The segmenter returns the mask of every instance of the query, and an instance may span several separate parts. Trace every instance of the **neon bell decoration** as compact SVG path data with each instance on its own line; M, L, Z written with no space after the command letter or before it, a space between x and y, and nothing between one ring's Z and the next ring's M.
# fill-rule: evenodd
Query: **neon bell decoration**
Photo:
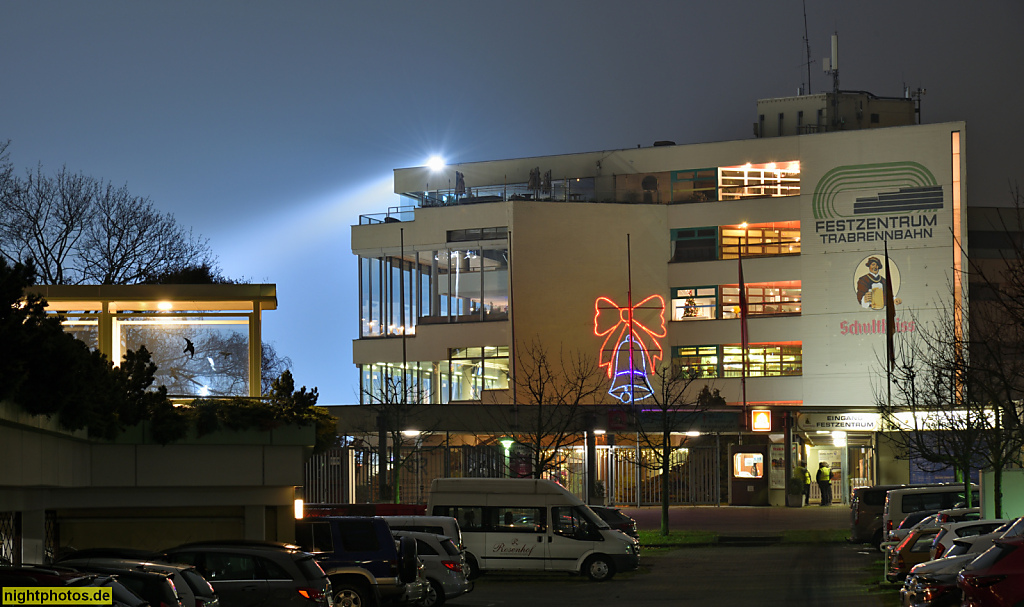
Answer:
M626 405L649 398L653 393L648 376L662 357L662 348L658 339L666 336L666 330L664 317L665 303L661 295L651 295L632 307L621 307L608 297L599 297L595 302L594 332L596 336L604 338L599 355L599 365L604 368L612 383L608 393Z

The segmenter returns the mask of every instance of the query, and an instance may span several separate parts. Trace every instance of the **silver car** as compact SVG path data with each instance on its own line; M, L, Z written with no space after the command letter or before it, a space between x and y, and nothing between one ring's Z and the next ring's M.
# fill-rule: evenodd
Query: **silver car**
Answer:
M421 532L401 531L393 531L395 537L407 537L416 540L418 555L424 566L424 572L429 584L425 598L419 604L423 607L440 607L446 601L470 592L473 588L473 582L469 581L466 574L465 558L450 537Z

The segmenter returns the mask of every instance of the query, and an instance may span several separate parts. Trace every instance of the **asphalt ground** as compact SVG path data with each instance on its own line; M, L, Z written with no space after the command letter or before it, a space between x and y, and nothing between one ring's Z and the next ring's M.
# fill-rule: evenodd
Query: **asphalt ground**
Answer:
M817 530L850 529L850 507L845 504L837 503L827 506L815 504L798 508L767 506L763 507L745 506L673 506L669 508L669 528L675 530L704 530L726 535L774 535L791 530ZM622 511L636 520L638 528L644 530L659 530L661 525L661 506L630 507L618 505Z

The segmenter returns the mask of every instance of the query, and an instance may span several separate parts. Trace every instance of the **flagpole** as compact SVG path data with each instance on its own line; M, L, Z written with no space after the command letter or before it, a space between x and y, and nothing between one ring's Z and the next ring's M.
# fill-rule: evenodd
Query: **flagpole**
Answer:
M630 403L633 413L636 426L636 467L637 477L639 477L639 468L641 460L640 433L640 421L635 399L635 379L633 359L634 354L633 341L633 310L631 290L631 257L630 234L627 232L627 293L629 356L630 396ZM638 508L641 504L641 498L638 482L637 487L636 502Z
M738 263L739 295L741 330L741 381L743 428L745 429L747 425L747 396L746 389L748 337L747 318L747 300L742 265L742 248L743 244L741 240L738 246ZM742 432L739 436L739 444L742 444Z
M895 304L888 252L886 239L884 241L885 271L884 286L885 290L886 324L885 328L886 340L887 397L887 406L891 407L891 394L892 372L895 366L894 335L896 329L895 324Z

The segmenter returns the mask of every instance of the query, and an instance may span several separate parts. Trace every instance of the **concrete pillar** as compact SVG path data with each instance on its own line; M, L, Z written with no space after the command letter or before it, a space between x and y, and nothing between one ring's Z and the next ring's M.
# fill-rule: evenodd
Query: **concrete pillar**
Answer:
M25 564L45 564L46 529L46 521L45 510L27 510L21 512L21 562Z

